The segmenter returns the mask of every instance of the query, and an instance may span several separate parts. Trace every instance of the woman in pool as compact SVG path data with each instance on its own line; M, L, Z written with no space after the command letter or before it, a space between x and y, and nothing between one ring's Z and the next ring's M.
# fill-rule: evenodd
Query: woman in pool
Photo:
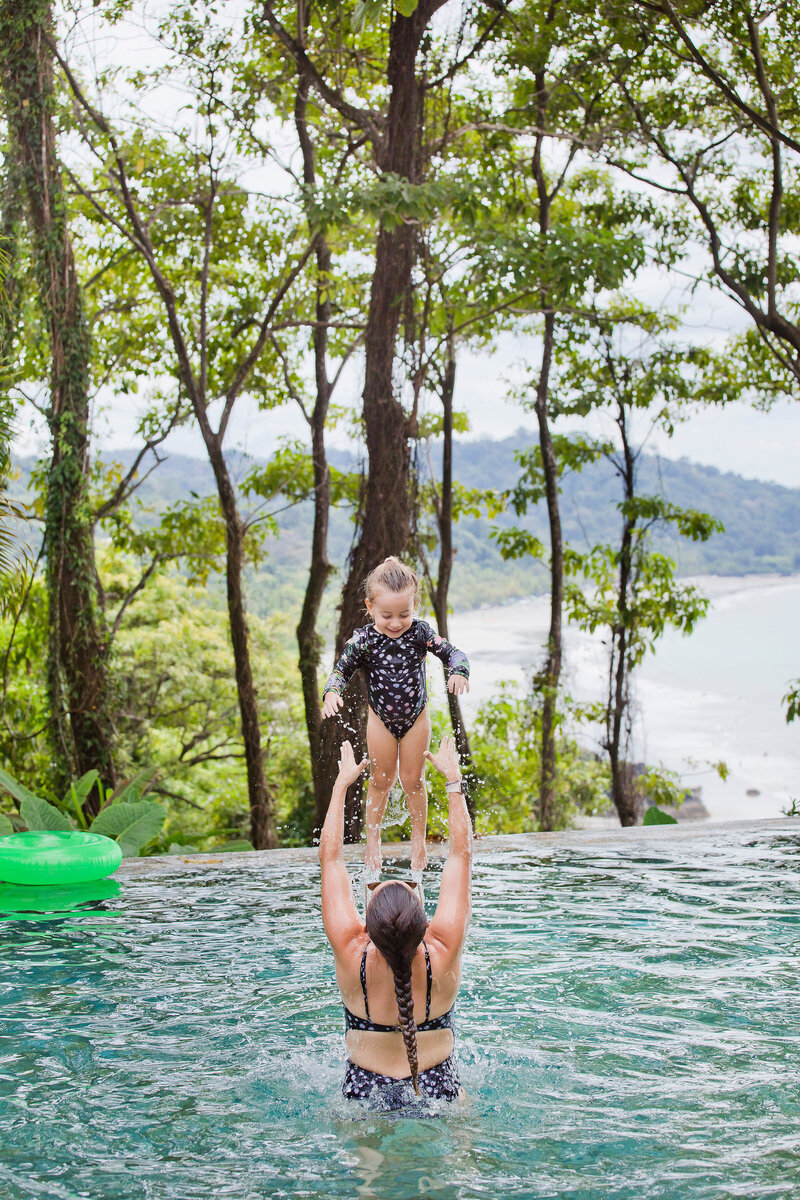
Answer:
M336 978L344 1002L348 1059L342 1093L349 1099L368 1100L385 1109L400 1108L418 1096L452 1101L462 1095L454 1052L453 1014L460 978L461 955L470 919L471 891L472 827L461 788L460 765L453 737L444 737L437 753L425 756L446 780L449 797L449 851L442 875L438 906L429 924L416 886L392 881L371 885L365 923L359 918L343 853L345 791L368 765L368 758L356 764L351 744L345 741L319 847L322 881L322 914L325 931L334 953Z

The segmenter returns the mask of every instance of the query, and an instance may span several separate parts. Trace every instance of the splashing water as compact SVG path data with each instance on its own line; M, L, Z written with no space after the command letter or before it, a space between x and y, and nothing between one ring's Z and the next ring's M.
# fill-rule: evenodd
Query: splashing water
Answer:
M407 820L409 815L404 791L400 783L396 782L389 793L382 823L382 828L395 825L402 826Z
M339 1096L344 1057L341 1011L319 917L317 869L301 862L266 869L242 856L211 873L192 863L167 875L133 875L115 899L41 921L14 912L0 924L0 1194L4 1200L254 1200L275 1197L483 1200L502 1196L586 1198L791 1197L798 1177L800 989L796 964L800 929L800 832L788 821L776 831L614 843L577 848L548 844L476 861L474 914L458 1007L457 1050L470 1103L421 1118L362 1112ZM436 889L437 872L426 872L429 893Z

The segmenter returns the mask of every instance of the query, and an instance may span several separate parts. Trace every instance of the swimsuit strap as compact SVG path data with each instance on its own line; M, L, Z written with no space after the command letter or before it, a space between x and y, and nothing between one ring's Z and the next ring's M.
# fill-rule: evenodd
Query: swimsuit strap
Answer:
M425 1020L426 1024L430 1019L431 998L432 990L432 971L429 953L427 945L423 938L422 943L425 955L427 980L426 1009Z
M429 952L426 942L422 941L425 956L427 984L426 993L426 1009L424 1025L430 1021L430 1015L432 992L432 970ZM371 941L368 940L362 953L360 968L360 979L366 1016L366 1020L372 1024L369 1012L367 995L366 974L366 966L367 952Z

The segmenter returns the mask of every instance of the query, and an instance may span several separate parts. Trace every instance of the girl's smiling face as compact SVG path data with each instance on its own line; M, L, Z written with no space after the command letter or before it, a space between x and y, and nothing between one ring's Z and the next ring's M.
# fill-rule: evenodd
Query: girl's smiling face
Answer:
M388 637L397 638L410 628L414 616L415 600L415 589L411 587L402 592L394 592L381 588L376 589L371 600L367 599L366 606L377 630Z

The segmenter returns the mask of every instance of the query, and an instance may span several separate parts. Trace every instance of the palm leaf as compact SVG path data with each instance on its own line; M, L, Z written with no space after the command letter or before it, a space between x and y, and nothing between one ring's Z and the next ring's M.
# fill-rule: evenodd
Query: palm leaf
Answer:
M74 831L74 825L64 813L39 797L30 794L20 805L20 813L29 831Z
M154 770L150 768L137 773L134 777L120 782L108 799L107 804L114 805L123 802L135 802L140 799L142 791L146 791L148 786L155 774ZM145 782L144 788L140 785Z
M136 856L143 847L158 835L166 819L166 810L162 805L152 801L143 800L136 803L119 802L109 805L99 813L90 827L90 831L96 833L115 838L122 848L124 857Z
M28 799L38 800L39 798L7 772L0 767L0 786L4 789L20 803Z

